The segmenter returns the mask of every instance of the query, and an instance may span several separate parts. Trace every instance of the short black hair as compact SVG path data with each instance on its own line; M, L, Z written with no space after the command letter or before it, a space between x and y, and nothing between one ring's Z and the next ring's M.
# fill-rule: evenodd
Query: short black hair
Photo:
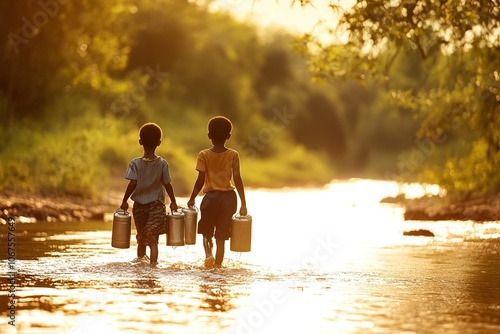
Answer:
M142 141L143 146L150 147L156 147L161 139L163 134L162 131L161 127L155 123L145 123L140 129L139 132L139 136Z
M212 139L219 140L226 140L229 134L231 134L232 129L232 125L231 121L227 118L223 116L215 116L209 120L208 127L208 131Z

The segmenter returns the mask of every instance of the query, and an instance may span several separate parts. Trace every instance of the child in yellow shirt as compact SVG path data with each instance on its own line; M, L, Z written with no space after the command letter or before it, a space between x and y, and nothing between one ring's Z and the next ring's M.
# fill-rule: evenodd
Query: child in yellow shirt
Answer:
M203 189L205 195L200 206L201 217L198 226L198 234L203 234L203 243L206 257L205 262L205 267L221 267L224 258L225 246L225 241L229 239L231 232L231 220L237 209L237 201L235 187L239 196L241 204L239 215L247 215L244 187L240 171L239 152L225 146L226 141L230 138L232 129L232 122L222 115L211 118L208 124L208 138L212 141L213 147L201 151L198 155L196 169L199 173L187 206L193 206L197 195ZM214 231L217 246L215 260L212 253ZM233 178L234 185L230 182Z

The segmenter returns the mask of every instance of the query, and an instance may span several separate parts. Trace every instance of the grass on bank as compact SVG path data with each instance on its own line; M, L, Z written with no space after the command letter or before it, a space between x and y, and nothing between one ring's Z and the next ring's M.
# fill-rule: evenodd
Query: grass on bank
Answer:
M116 176L124 174L130 160L142 154L142 148L138 143L138 126L112 117L101 117L87 113L66 123L51 122L50 126L33 122L13 125L9 130L3 128L5 146L0 151L0 191L17 193L24 192L50 196L54 195L61 196L68 195L97 200L106 190L121 188L116 186ZM310 152L301 147L277 138L272 150L273 154L267 157L248 157L241 153L242 171L246 187L266 187L273 188L289 186L320 185L327 183L334 177L333 169L325 157ZM167 159L170 165L175 189L179 197L188 195L197 176L195 169L196 157L200 148L209 147L210 143L205 133L198 133L203 126L197 125L198 131L191 133L191 143L183 144L175 138L186 138L186 127L169 126L157 153ZM228 146L238 148L236 142L229 141ZM178 137L175 132L183 132Z

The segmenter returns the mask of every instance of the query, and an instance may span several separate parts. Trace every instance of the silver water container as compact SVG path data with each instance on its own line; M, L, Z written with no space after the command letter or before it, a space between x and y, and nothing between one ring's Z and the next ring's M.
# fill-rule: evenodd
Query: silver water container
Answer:
M194 206L192 207L185 207L181 209L184 214L184 224L185 232L184 239L186 245L193 245L196 243L197 225L198 213L198 209Z
M230 250L236 252L249 252L251 249L251 238L252 222L252 218L250 215L244 216L235 215L232 219L231 226L231 231Z
M117 248L125 249L130 247L131 227L131 216L129 212L122 210L118 210L113 214L113 219L112 238L111 243L112 247Z
M167 238L166 242L167 246L182 246L185 244L184 241L185 228L184 227L184 213L175 211L167 214Z

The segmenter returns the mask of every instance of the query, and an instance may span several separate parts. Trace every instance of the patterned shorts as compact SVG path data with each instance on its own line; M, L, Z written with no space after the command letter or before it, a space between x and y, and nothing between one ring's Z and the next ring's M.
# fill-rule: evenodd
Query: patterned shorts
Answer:
M164 234L167 232L166 228L166 209L165 204L159 201L156 201L145 204L135 202L132 210L137 232L137 244L142 245L153 246L158 244L160 234Z

